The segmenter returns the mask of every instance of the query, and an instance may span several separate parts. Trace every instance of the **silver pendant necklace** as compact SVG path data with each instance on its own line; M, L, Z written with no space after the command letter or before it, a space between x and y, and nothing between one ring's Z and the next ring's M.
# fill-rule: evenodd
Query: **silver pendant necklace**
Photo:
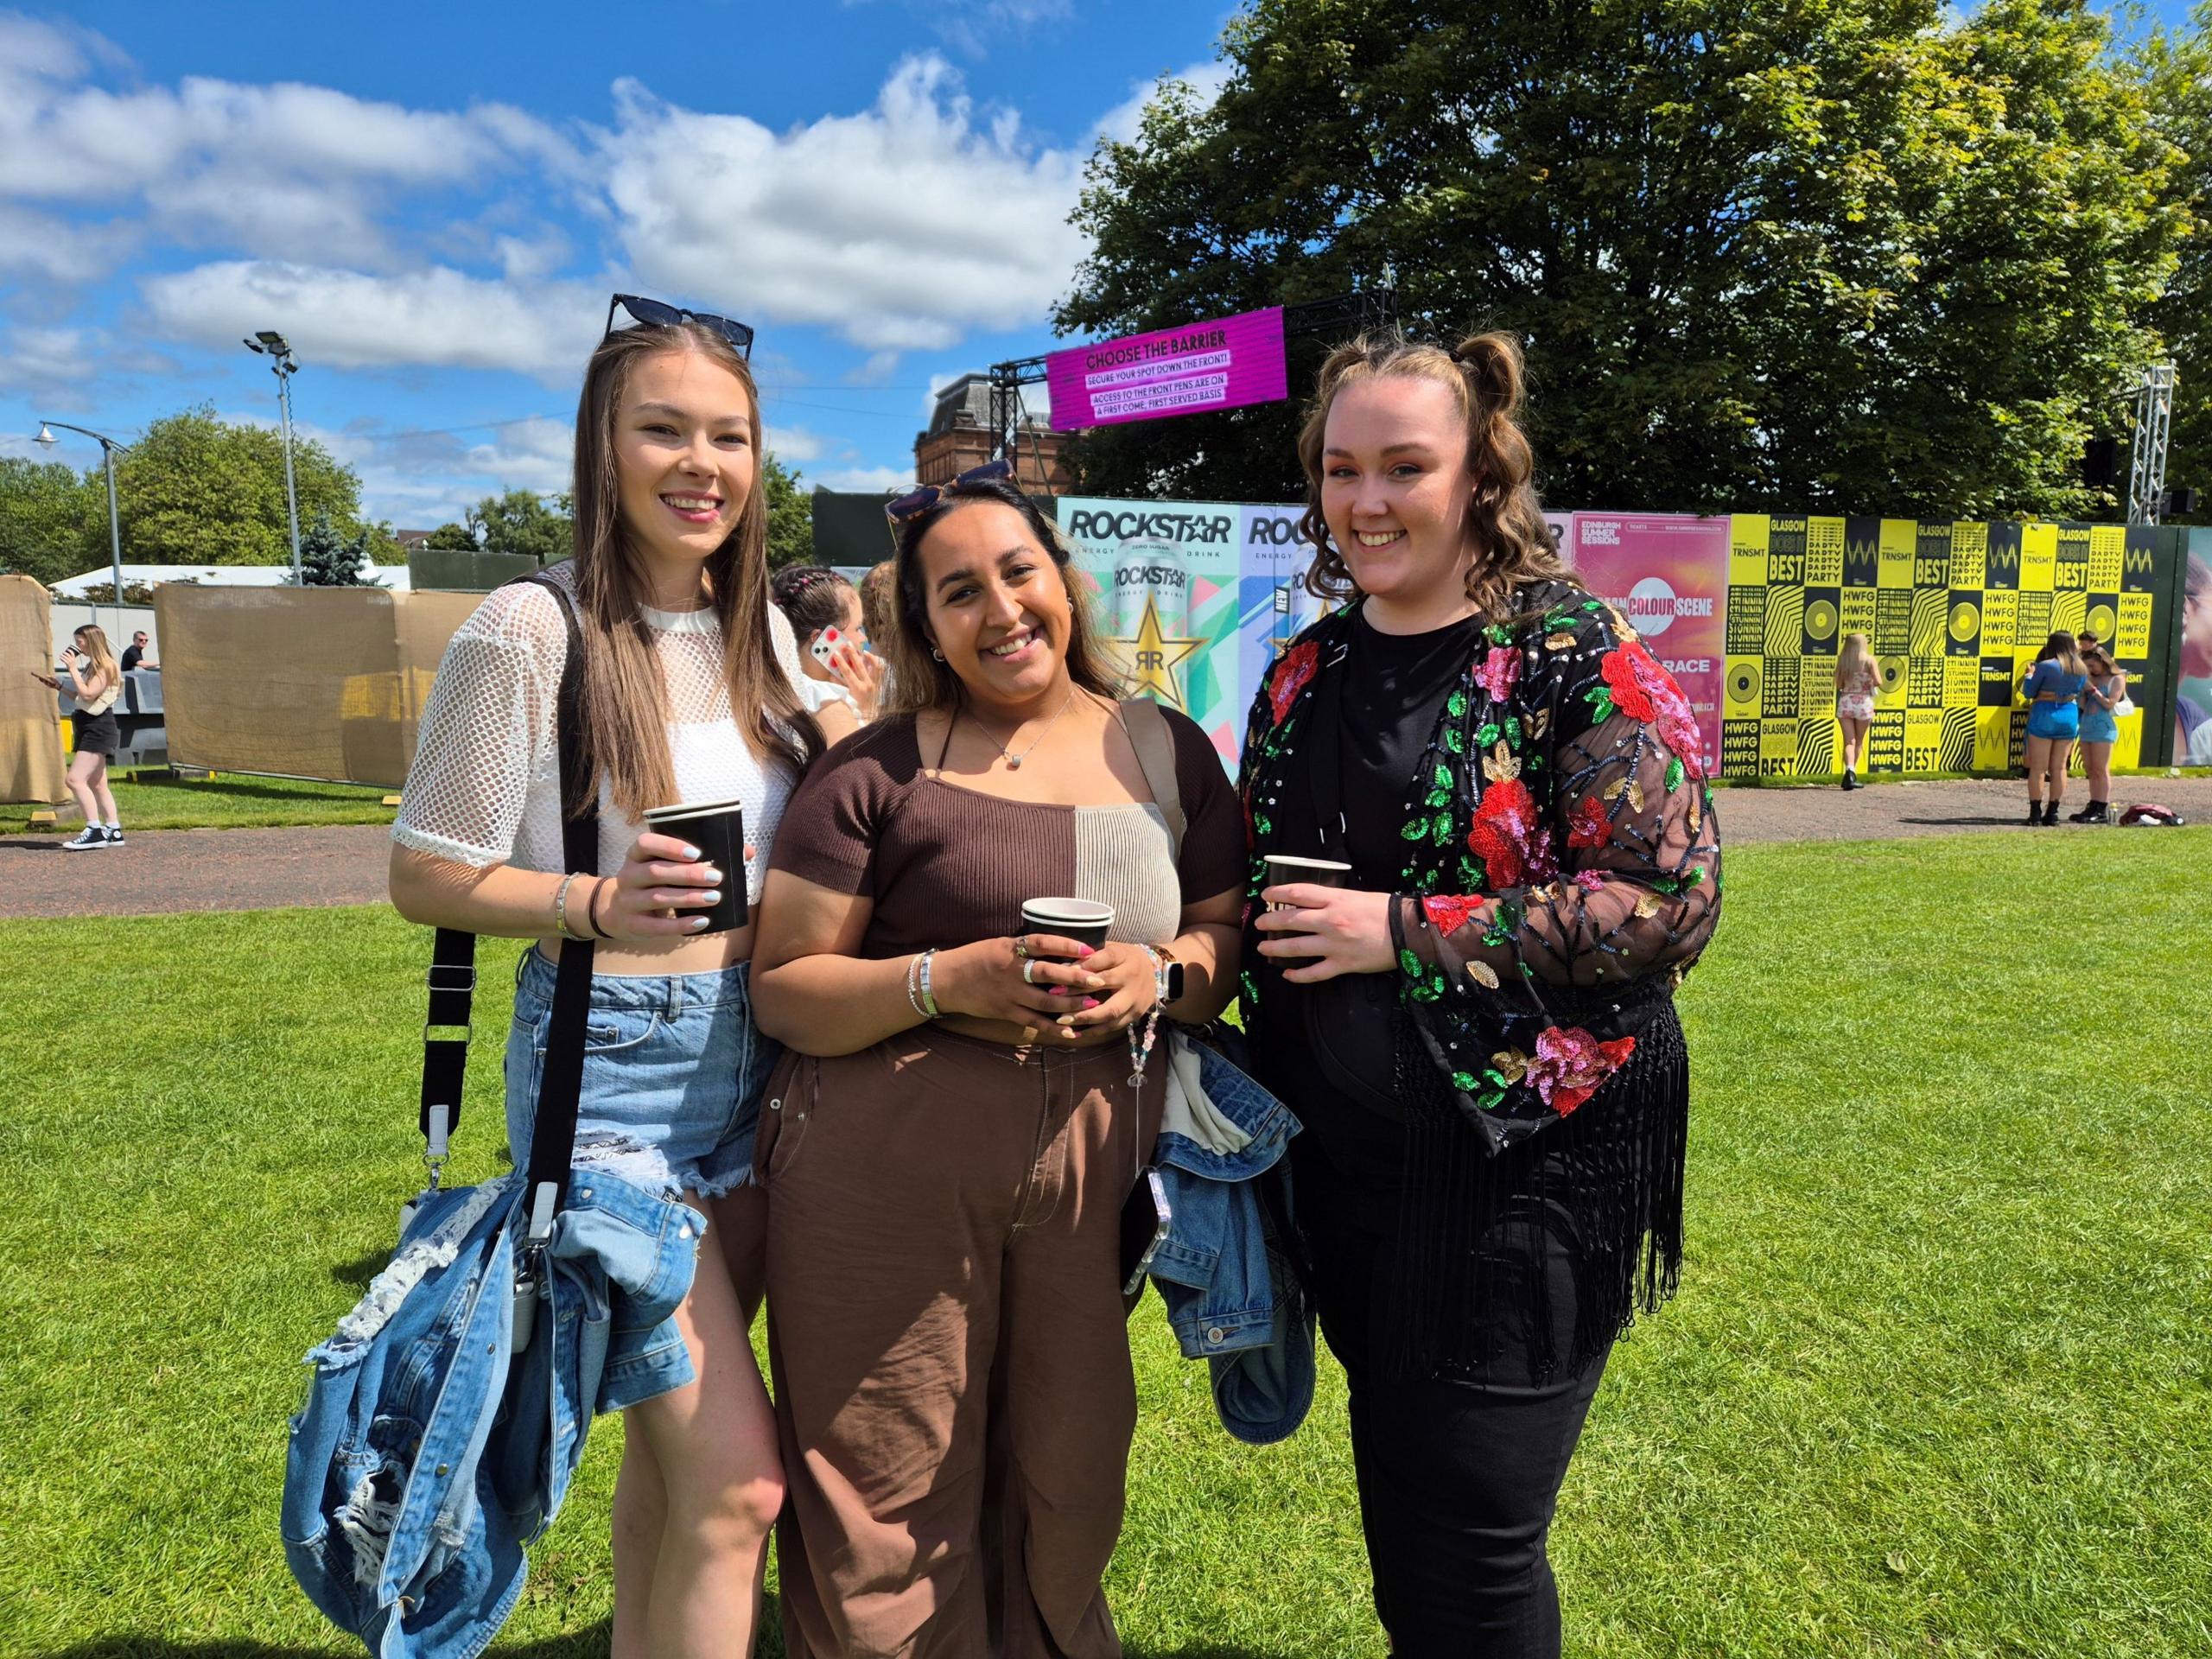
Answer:
M998 743L979 717L970 715L987 737L995 743L1009 771L1020 770L1026 756L1033 751L1060 720L1075 700L1076 688L1071 686L1067 699L1034 739L1018 753L1009 751L1003 743Z

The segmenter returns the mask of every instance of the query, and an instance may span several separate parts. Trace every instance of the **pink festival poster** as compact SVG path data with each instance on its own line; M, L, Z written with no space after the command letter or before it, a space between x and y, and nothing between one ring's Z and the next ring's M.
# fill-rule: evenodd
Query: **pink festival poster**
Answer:
M1708 772L1717 766L1719 753L1730 520L1726 517L1574 512L1569 561L1590 591L1614 605L1637 630L1649 651L1673 674L1694 708L1705 746Z
M1054 430L1064 430L1201 412L1283 399L1287 392L1281 308L1277 307L1052 353L1046 359Z

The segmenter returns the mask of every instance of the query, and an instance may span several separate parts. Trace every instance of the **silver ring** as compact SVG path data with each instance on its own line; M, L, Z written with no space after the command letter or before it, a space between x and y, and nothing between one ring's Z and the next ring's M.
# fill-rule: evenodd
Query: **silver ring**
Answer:
M1027 984L1034 985L1033 971L1038 964L1036 959L1025 959L1021 976Z

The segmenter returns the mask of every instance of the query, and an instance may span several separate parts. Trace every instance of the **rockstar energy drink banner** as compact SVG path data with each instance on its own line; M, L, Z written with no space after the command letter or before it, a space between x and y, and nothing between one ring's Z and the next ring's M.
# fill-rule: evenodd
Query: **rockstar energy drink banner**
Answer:
M1731 518L1720 770L1725 776L1831 777L1842 767L1834 674L1843 636L1865 632L1883 672L1865 764L1869 773L2000 772L2022 763L2026 712L2018 685L2052 630L2095 633L2127 673L2139 712L2122 719L2112 762L2120 767L2165 761L2171 688L2169 639L2179 568L2175 533L2153 528L2032 523L1939 523L1855 518L1737 515Z

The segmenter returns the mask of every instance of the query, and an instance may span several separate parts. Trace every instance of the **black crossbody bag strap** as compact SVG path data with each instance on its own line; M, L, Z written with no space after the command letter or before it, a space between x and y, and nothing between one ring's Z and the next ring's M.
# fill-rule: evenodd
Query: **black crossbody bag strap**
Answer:
M530 1165L531 1232L540 1239L565 1201L575 1134L594 955L593 943L567 940L557 968L550 1031L537 1103ZM419 1120L435 1186L461 1111L474 984L477 936L464 930L440 928L435 931ZM564 867L588 874L596 871L599 833L595 783L585 776L582 756L583 653L582 635L569 596L558 584L543 576L523 577L555 594L567 630L567 653L556 696L556 724L563 808Z

